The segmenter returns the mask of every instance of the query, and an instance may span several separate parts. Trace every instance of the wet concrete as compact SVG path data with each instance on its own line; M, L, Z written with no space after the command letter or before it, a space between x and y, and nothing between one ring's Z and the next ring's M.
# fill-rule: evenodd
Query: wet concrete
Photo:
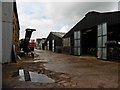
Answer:
M49 62L44 64L45 68L48 68L50 70L54 70L52 71L67 73L71 76L73 81L77 82L77 87L86 88L93 88L91 87L98 88L102 87L107 88L119 87L118 86L118 63L114 62L106 61L102 60L98 60L94 57L88 56L85 57L75 56L68 55L55 53L49 52L45 53L39 56L42 58L42 56L51 56L49 57L45 57ZM40 51L43 52L45 51Z
M10 87L19 88L29 88L40 88L45 87L43 88L54 87L60 87L65 88L63 87L72 88L117 88L118 86L118 67L119 63L115 62L104 61L102 60L98 60L94 57L88 57L90 56L84 57L75 56L63 54L50 52L51 51L44 51L38 50L34 52L38 55L35 56L35 60L34 60L31 58L24 57L26 58L21 61L20 60L17 64L13 64L3 65L3 74L4 74L3 78L5 85L10 85ZM20 81L18 76L17 75L18 70L20 69L23 68L28 71L29 71L30 75L31 79L31 81L29 82L21 81ZM37 82L37 80L41 81L36 77L40 77L47 78L46 81L49 81L48 78L52 79L54 82L51 83ZM47 62L44 63L40 61L42 60L46 60ZM32 81L34 81L35 82L31 82ZM10 82L12 81L13 83ZM34 62L35 61L37 62Z
M35 62L40 62L47 63L49 61L45 60L35 59L37 60L32 61Z

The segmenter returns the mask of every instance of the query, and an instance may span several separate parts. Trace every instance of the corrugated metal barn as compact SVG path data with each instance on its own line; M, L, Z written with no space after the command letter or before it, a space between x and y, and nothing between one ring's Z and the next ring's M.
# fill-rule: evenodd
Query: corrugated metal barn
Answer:
M54 52L62 52L62 45L63 47L62 41L62 37L66 34L62 32L50 32L50 33L47 38L45 42L46 49Z
M69 45L65 46L67 44L63 43L63 45L64 51L66 50L68 53L76 55L90 55L98 57L96 58L105 59L120 59L120 26L120 11L112 12L108 12L104 13L94 12L94 11L86 14L84 18L75 25L69 32L65 34L63 38L63 42L64 42L64 40L69 38L70 39L69 43L70 41ZM67 51L67 48L70 47L70 51ZM74 50L71 49L74 48Z
M44 41L45 43L46 38L42 38L39 44L40 48L38 49L45 50L45 46Z

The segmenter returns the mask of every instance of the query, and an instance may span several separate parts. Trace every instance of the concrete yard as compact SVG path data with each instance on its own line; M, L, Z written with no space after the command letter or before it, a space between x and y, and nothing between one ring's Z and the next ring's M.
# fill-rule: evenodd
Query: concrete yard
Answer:
M3 72L3 78L2 82L3 84L3 88L118 88L119 84L118 83L119 77L118 79L119 73L118 75L119 67L119 63L120 62L99 60L94 57L90 56L76 56L58 53L54 53L49 51L37 50L35 50L35 56L34 61L29 55L21 59L23 60L18 60L17 63L2 64L4 65L2 66ZM22 80L18 73L20 69L23 69L27 71L32 73L33 76L29 77L31 78L31 81L24 81L24 79ZM43 77L40 82L40 78L42 77L43 76ZM40 77L39 78L40 73L42 76Z

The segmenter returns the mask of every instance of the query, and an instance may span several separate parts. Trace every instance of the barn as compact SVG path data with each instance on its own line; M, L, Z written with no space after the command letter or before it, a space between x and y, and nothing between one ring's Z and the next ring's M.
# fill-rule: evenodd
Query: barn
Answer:
M106 12L102 13L94 11L90 12L88 12L83 19L78 22L69 32L64 35L63 40L63 47L64 52L66 52L70 54L77 55L90 55L95 56L99 59L115 59L119 60L120 58L120 24L120 11L110 12ZM67 43L65 41L66 39Z
M49 50L55 52L60 52L58 53L62 52L62 48L63 50L62 45L63 47L62 41L62 37L66 34L62 32L50 32L50 33L46 39L45 43L46 49L47 50Z

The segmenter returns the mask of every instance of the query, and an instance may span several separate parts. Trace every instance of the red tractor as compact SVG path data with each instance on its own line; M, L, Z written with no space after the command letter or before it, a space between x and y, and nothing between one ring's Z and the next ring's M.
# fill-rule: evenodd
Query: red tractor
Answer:
M34 51L34 49L36 45L35 40L31 40L28 45L28 48L31 50L29 51Z

